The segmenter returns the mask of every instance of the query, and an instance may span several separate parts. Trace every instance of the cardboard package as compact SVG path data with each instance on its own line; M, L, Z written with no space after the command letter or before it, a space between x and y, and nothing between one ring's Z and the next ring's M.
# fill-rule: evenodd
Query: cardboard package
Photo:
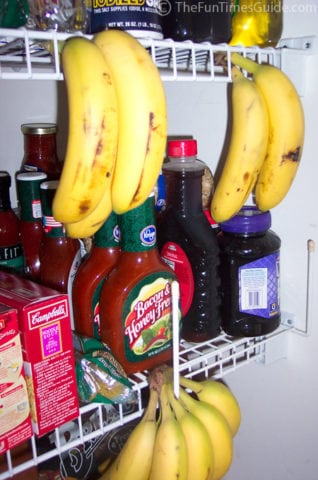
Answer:
M31 410L31 418L34 433L40 437L65 423L74 419L79 416L79 408L76 384L74 356L68 296L15 275L0 271L0 302L17 310L21 340L25 374L27 383Z

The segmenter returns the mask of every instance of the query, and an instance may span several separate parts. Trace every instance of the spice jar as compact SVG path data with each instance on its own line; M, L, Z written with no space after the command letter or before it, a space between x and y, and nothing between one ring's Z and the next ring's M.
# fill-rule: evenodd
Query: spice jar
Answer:
M59 179L62 169L62 165L57 155L56 139L57 129L57 125L53 123L29 123L21 125L21 130L24 136L24 155L22 165L22 171L38 171L46 173L48 180Z
M225 332L234 336L256 336L268 334L276 329L280 323L279 283L280 239L271 229L271 215L269 211L262 212L253 206L244 206L240 212L229 220L220 224L221 232L218 237L221 250L221 259L222 325Z

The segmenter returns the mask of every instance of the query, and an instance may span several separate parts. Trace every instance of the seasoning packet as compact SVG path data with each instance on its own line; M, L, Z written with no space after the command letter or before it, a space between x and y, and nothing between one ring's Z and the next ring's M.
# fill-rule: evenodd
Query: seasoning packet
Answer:
M121 365L116 359L108 346L96 339L79 335L73 332L73 342L75 354L75 364L78 394L82 402L87 403L92 402L116 404L138 401L136 392L132 389L132 385Z

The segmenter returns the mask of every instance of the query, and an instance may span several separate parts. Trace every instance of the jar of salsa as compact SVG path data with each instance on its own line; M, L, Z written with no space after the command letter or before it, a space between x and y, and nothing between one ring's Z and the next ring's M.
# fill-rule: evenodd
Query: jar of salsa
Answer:
M118 260L120 253L120 233L118 223L117 215L112 212L101 228L94 234L92 248L80 266L76 274L73 284L72 295L74 322L76 332L85 336L100 339L99 303L100 293L103 285L108 275Z
M102 342L107 343L122 366L128 374L151 368L172 358L172 301L171 284L176 278L173 271L161 260L157 247L156 234L154 196L150 196L142 205L127 212L119 217L119 224L122 238L121 245L122 251L118 261L103 285L100 297L100 329Z
M49 180L58 179L60 176L62 169L62 164L57 155L56 137L57 131L57 125L53 123L30 123L21 125L21 130L24 136L24 154L21 171L38 171L46 173Z

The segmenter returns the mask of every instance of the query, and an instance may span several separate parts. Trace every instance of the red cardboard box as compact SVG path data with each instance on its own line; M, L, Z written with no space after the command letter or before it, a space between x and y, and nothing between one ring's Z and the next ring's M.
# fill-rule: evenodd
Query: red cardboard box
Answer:
M33 433L32 429L30 413L30 408L26 383L24 374L22 352L19 332L18 315L16 310L7 306L0 304L0 455L8 450L13 448L31 437Z
M0 271L0 302L17 310L18 314L25 374L27 383L31 408L31 416L34 434L41 436L61 425L76 418L79 414L78 398L76 384L74 356L68 296L15 275Z

